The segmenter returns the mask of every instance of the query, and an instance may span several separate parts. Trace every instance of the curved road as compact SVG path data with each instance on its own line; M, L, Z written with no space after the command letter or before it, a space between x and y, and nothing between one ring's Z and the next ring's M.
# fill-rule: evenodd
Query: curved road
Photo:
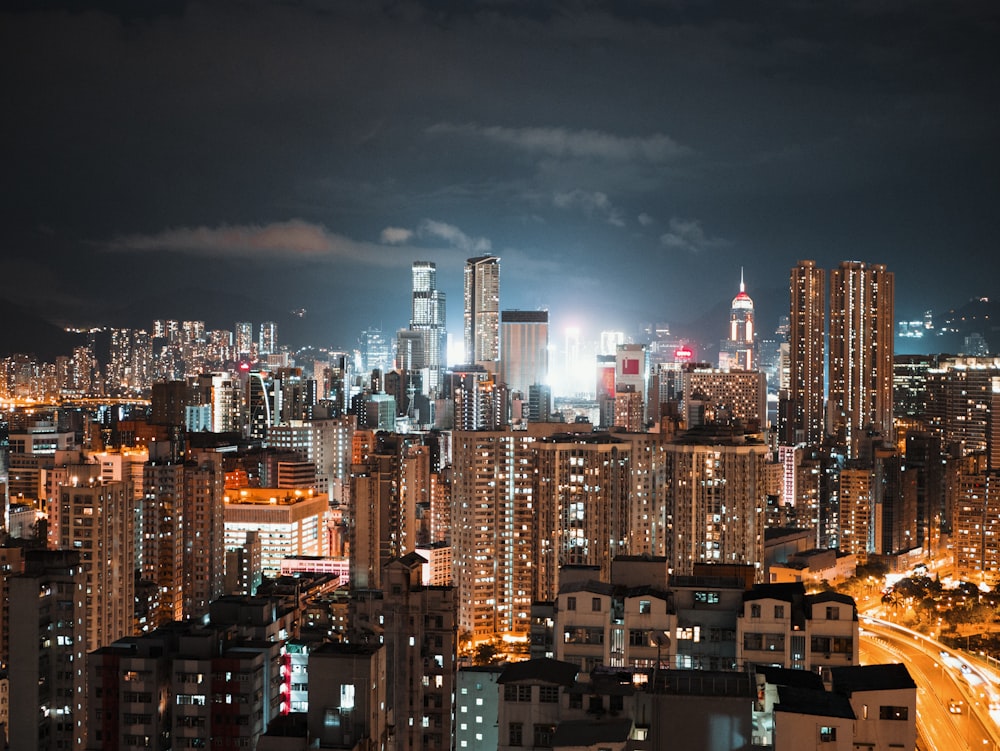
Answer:
M989 682L993 677L982 669L974 667L964 672L958 668L962 663L956 655L938 642L890 624L864 617L859 648L862 664L901 662L906 665L917 686L917 729L920 748L947 750L997 751L1000 747L1000 729L990 711L991 700L997 702L997 687ZM961 702L961 712L956 714L948 710L952 702Z

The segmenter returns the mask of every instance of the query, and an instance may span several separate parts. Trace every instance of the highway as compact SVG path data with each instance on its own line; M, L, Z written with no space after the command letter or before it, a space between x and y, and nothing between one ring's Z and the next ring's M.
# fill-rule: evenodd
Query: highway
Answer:
M991 707L1000 707L1000 688L995 675L981 665L965 660L964 656L920 634L878 619L862 616L860 650L861 664L903 662L917 685L917 728L919 748L940 751L967 749L977 751L1000 751L1000 711L991 711Z

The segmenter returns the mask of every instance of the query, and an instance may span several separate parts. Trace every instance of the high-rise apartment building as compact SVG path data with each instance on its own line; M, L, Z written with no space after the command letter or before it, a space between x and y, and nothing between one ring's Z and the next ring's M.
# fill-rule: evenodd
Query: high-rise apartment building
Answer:
M135 551L134 516L131 480L104 483L93 477L86 479L82 476L90 467L82 466L70 476L68 483L59 485L54 511L59 517L56 540L58 548L79 551L87 589L86 610L86 646L88 652L133 633Z
M418 504L428 504L430 499L429 452L416 435L386 434L370 431L357 431L354 436L358 444L368 444L372 449L358 456L351 469L351 497L354 509L350 535L351 588L374 589L381 585L383 568L390 560L406 555L418 546Z
M520 392L524 397L528 397L530 385L545 385L548 380L548 311L534 311L504 310L501 314L501 349L500 382L505 383L510 392Z
M893 366L894 338L894 275L883 265L846 260L830 273L830 325L829 396L832 419L831 432L852 458L858 456L863 438L868 431L882 436L884 440L892 440Z
M464 332L465 358L469 364L483 364L492 370L500 356L499 316L500 258L493 256L482 256L468 259L464 274Z
M440 387L442 373L447 364L446 297L444 292L437 289L436 266L433 262L417 261L412 264L412 300L410 330L420 332L422 337L422 361L418 367L428 369L427 389L436 389Z
M746 425L765 427L767 419L766 403L767 385L765 374L759 371L743 370L727 370L687 367L680 372L682 412L688 425L697 424L691 418L688 407L694 402L698 402L707 413L706 417L720 423L738 421Z
M988 471L980 464L970 462L958 472L952 534L956 574L968 581L993 587L1000 581L1000 477L996 472Z
M99 597L98 593L88 594L87 579L81 564L81 552L74 550L37 550L26 552L25 572L9 577L10 612L17 615L9 622L10 657L8 668L10 683L10 739L14 748L62 751L81 747L86 732L85 699L87 642L86 637L86 614L88 601Z
M766 501L766 465L771 450L765 444L731 432L707 427L687 432L666 446L666 469L668 529L667 559L673 574L692 575L696 564L706 563L751 565L755 567L758 581L764 572L762 568Z
M612 559L631 552L628 532L632 471L632 444L605 433L557 434L536 443L533 448L537 456L536 494L533 521L528 528L534 535L535 600L553 600L559 590L559 568L566 564L598 567L601 581L610 581Z
M784 429L780 440L787 444L819 444L824 436L825 342L825 270L816 267L815 261L801 261L790 272L790 297L787 411L784 416Z
M456 624L456 590L450 586L426 586L421 583L421 569L426 560L416 553L411 553L388 562L382 573L381 591L353 590L352 597L353 622L361 641L384 643L386 651L387 676L386 702L395 720L395 730L387 747L391 751L449 751L452 747L454 713L453 706L458 630ZM461 721L468 722L470 718L464 716ZM352 635L351 642L359 641Z
M489 641L504 634L524 636L529 632L534 559L533 538L537 517L534 489L534 461L531 448L537 437L529 425L529 431L455 431L453 438L452 499L451 533L454 581L458 591L460 631L468 633L474 642Z

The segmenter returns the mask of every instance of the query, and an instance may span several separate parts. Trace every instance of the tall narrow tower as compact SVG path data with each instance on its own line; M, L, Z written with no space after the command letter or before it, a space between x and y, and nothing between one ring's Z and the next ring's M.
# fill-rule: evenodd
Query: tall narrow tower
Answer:
M410 330L421 332L423 347L423 361L419 367L425 367L429 370L427 388L440 388L442 372L446 364L446 294L436 288L436 266L433 262L417 261L412 264L412 304Z
M892 440L894 276L884 265L845 260L830 274L830 399L833 424L832 431L846 447L851 457L857 457L860 439L870 430L882 435L886 440Z
M745 370L753 370L756 364L755 358L754 302L746 292L742 269L738 295L733 300L731 306L728 349L730 350L730 367Z
M789 349L789 413L783 442L789 444L805 443L818 444L822 441L824 424L825 304L825 270L816 267L815 261L801 261L791 270L790 281Z
M499 357L499 258L494 256L482 256L468 259L465 267L464 280L464 331L465 359L471 363L488 365L491 370L495 368L495 364Z

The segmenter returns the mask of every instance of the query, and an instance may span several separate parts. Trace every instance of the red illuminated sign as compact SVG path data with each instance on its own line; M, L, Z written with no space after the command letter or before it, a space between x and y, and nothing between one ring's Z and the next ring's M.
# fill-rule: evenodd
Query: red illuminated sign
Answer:
M675 350L674 354L675 360L690 360L693 356L693 351L686 347L682 347Z

